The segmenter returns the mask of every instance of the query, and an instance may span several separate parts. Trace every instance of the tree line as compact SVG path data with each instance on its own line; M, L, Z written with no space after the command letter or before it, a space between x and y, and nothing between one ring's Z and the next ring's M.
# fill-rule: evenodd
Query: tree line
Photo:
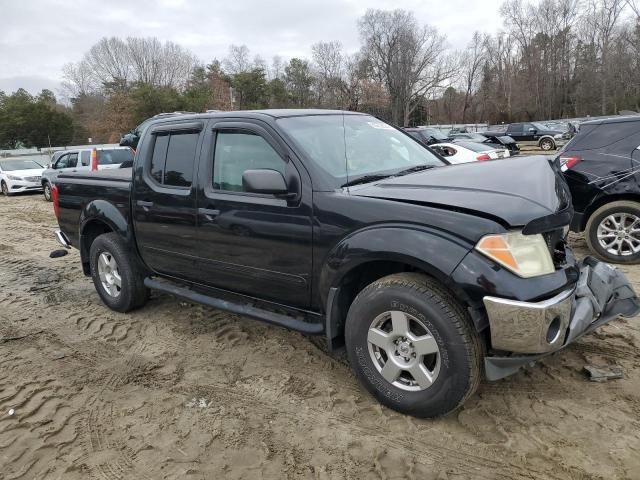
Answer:
M152 38L103 38L78 61L64 66L63 90L71 106L50 105L52 110L71 118L72 142L84 143L89 136L97 142L117 142L120 134L156 113L179 110L190 111L273 108L337 108L371 113L399 125L446 123L490 123L580 117L640 110L640 0L506 0L499 10L504 29L492 35L475 33L468 47L459 51L449 48L446 36L431 25L420 25L413 12L402 10L368 10L357 22L361 46L356 52L346 52L339 40L327 40L312 45L310 58L272 58L268 62L244 45L230 45L227 56L204 64L181 45ZM0 113L8 99L14 96L0 96Z

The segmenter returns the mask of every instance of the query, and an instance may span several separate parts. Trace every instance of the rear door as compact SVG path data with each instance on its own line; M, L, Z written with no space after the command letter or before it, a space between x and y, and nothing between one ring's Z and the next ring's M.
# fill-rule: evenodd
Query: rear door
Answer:
M134 226L137 244L141 255L146 264L155 272L187 280L194 280L194 270L198 269L195 254L197 250L196 211L196 196L194 184L194 166L201 147L202 122L177 122L155 125L144 139L140 151L141 156L134 173L132 205Z
M206 135L199 171L198 232L200 262L198 272L201 282L211 286L300 307L308 307L310 300L310 280L312 268L312 192L310 179L301 164L296 164L295 155L269 126L257 121L218 121L213 122ZM242 174L249 169L271 169L282 173L290 192L288 196L250 193L244 190Z

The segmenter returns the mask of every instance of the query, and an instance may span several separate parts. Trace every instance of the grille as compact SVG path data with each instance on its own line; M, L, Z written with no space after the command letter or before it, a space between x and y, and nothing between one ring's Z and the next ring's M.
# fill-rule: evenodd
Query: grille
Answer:
M24 177L24 180L30 182L40 182L41 178L41 176L32 176L30 177Z
M566 253L565 249L566 243L563 229L558 229L552 231L543 233L543 238L544 238L552 258L555 266L560 267L566 263Z

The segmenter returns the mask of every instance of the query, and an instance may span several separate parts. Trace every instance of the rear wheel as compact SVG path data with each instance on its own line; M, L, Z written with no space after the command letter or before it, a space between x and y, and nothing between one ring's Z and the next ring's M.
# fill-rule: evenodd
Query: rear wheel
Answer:
M51 186L49 182L44 182L43 187L43 194L46 201L50 201L52 200L51 193Z
M110 309L120 312L126 312L142 306L148 300L149 292L144 285L142 275L135 263L126 252L121 239L117 233L107 233L99 236L95 239L90 248L90 261L91 275L96 289L102 300Z
M640 203L632 201L617 201L606 204L595 211L590 217L585 232L586 240L590 250L601 259L608 262L630 264L640 263Z
M346 347L350 363L360 381L380 402L397 411L419 417L434 417L444 415L456 409L477 389L480 380L482 349L480 340L465 311L453 296L436 281L426 276L412 273L389 275L366 287L355 299L349 310L345 331Z
M541 149L545 151L549 151L555 149L555 143L553 140L549 139L544 139L540 141L539 145Z

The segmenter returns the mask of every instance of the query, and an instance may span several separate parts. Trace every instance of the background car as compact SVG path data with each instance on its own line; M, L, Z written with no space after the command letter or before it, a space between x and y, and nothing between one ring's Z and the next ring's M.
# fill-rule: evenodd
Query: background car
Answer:
M428 146L433 144L447 142L451 140L449 137L440 130L436 128L428 127L417 127L415 128L404 128L403 130L420 142L425 145Z
M519 143L534 146L546 151L554 150L564 145L570 137L569 132L558 130L551 130L545 125L539 122L525 122L523 123L514 123L498 128L491 127L486 131L481 133L486 136L500 136L507 135L511 137Z
M41 178L44 168L41 164L31 159L15 157L16 158L8 158L0 160L0 189L5 196L9 196L17 193L29 191L38 191L42 189Z
M587 244L592 252L605 261L617 263L640 263L640 116L625 116L615 118L594 120L582 123L579 132L565 147L558 158L571 192L574 211L571 228L575 232L585 232Z
M453 143L442 143L430 145L430 148L438 153L451 163L455 164L472 162L477 161L485 161L510 157L508 149L499 149L486 144L471 142L461 142Z
M42 174L41 185L45 199L51 202L51 187L60 173L65 172L69 172L118 168L124 163L131 163L133 160L133 150L128 147L115 146L106 148L91 148L73 149L57 152L58 158L52 163L51 167L46 169Z
M506 135L496 136L487 136L478 133L460 132L454 132L453 130L449 132L449 137L456 143L460 141L471 141L477 143L482 143L487 144L499 149L504 148L508 149L511 157L520 154L520 148L514 139Z

